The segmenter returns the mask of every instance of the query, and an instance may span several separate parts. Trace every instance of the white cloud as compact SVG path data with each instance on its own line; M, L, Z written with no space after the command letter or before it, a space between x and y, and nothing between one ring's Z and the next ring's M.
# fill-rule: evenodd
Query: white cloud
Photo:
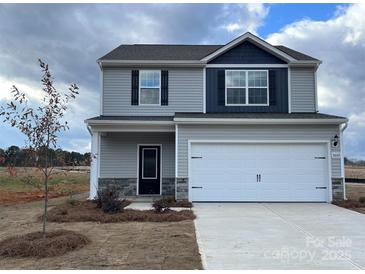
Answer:
M72 81L80 86L80 95L67 112L65 119L70 123L70 131L63 133L59 141L62 148L84 151L89 147L90 138L83 120L99 114L100 75L95 60L120 44L136 43L221 43L230 41L239 33L249 30L255 32L263 22L268 9L262 4L162 4L49 4L0 4L0 104L11 98L10 89L13 84L28 94L30 100L36 103L42 99L40 80L41 75L37 61L38 57L48 63L55 78L55 85L63 91ZM15 130L2 123L0 127L0 148L15 144L22 145L24 137ZM230 25L231 33L221 26Z
M313 56L323 61L318 71L318 86L320 111L349 117L350 121L348 129L345 133L345 153L352 157L365 158L365 141L360 137L365 135L364 121L365 117L363 110L365 105L365 75L364 71L365 59L365 4L356 4L346 7L339 6L333 18L326 21L314 21L306 19L288 25L278 32L270 35L267 40L271 43L276 44L283 44ZM359 140L354 143L354 136Z
M258 28L263 24L266 17L269 11L269 8L263 4L251 4L243 4L239 5L237 9L230 9L226 8L225 13L223 13L226 20L224 21L229 23L223 23L222 28L230 33L234 33L236 36L245 32L249 31L256 34Z
M33 101L40 102L43 98L41 90L39 87L39 83L26 79L22 78L18 79L10 79L3 77L0 74L0 102L1 100L5 100L7 101L12 99L13 97L11 93L11 91L14 84L20 91L21 91L26 93L27 97L30 101Z

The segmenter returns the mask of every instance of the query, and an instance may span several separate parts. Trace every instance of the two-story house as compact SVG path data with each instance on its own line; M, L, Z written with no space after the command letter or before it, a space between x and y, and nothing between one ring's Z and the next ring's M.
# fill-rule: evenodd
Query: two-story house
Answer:
M116 185L124 196L171 196L192 201L292 201L329 202L333 199L342 199L344 195L343 131L347 123L347 118L318 113L318 102L316 73L321 61L284 46L274 46L250 33L246 33L225 45L155 45L151 44L121 45L98 60L102 81L100 107L100 116L85 120L91 134L93 160L91 165L90 198L95 197L98 188L111 184Z

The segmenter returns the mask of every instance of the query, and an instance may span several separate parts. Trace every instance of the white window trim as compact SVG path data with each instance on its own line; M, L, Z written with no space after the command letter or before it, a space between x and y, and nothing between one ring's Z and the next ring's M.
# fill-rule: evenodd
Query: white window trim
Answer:
M159 178L157 177L158 173L158 149L156 148L142 148L142 179L155 179ZM147 150L154 150L156 152L155 163L155 176L153 177L145 177L144 174L144 151Z
M267 70L225 70L225 106L269 106L269 71ZM227 101L227 88L245 88L246 93L246 97L245 104L228 104ZM267 92L267 103L265 104L249 104L249 88L266 88ZM267 87L249 87L248 82L248 72L252 72L250 71L259 72L266 72ZM241 72L241 71L245 72L245 86L233 87L227 87L227 72L231 72L229 71L237 71Z
M159 70L140 70L139 73L139 81L138 102L139 100L138 105L141 106L161 106L161 71ZM141 104L141 88L145 88L146 89L151 88L149 89L154 89L158 88L159 90L159 103L157 104ZM159 86L153 87L141 87L141 73L144 72L158 72L159 74Z

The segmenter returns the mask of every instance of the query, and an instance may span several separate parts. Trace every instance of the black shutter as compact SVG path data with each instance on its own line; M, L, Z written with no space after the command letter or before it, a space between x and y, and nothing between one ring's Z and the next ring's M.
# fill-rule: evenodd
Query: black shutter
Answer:
M131 104L134 105L138 105L139 103L139 71L137 70L132 70L132 79L131 88L132 86L131 93Z
M217 82L218 80L217 87L217 94L218 98L217 99L218 105L225 105L225 70L218 70L217 73Z
M161 73L161 105L167 106L168 104L168 71L166 70L162 70Z
M275 70L269 70L269 105L271 106L275 106L276 104L276 92L277 92L276 88L277 84L276 82L277 74Z

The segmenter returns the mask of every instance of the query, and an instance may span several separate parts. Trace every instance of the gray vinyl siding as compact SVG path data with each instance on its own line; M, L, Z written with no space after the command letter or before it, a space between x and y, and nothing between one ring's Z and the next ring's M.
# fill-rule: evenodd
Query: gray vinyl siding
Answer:
M168 106L147 106L131 105L131 73L132 69L114 68L103 68L103 115L151 115L174 115L175 112L203 112L203 69L195 68L187 68L181 69L175 68L167 69L169 74L168 99Z
M315 72L313 68L290 68L291 94L291 112L316 112L315 83Z
M339 134L338 130L338 126L326 125L284 126L272 125L249 125L245 126L227 125L178 125L178 176L183 177L188 177L188 140L281 140L331 140L335 134ZM332 177L341 177L341 159L332 159L331 163L332 173ZM330 150L339 152L341 147L339 147Z
M175 177L175 133L138 133L126 132L124 133L107 133L106 136L101 136L100 153L100 178L137 178L137 144L162 144L162 178L168 178Z

